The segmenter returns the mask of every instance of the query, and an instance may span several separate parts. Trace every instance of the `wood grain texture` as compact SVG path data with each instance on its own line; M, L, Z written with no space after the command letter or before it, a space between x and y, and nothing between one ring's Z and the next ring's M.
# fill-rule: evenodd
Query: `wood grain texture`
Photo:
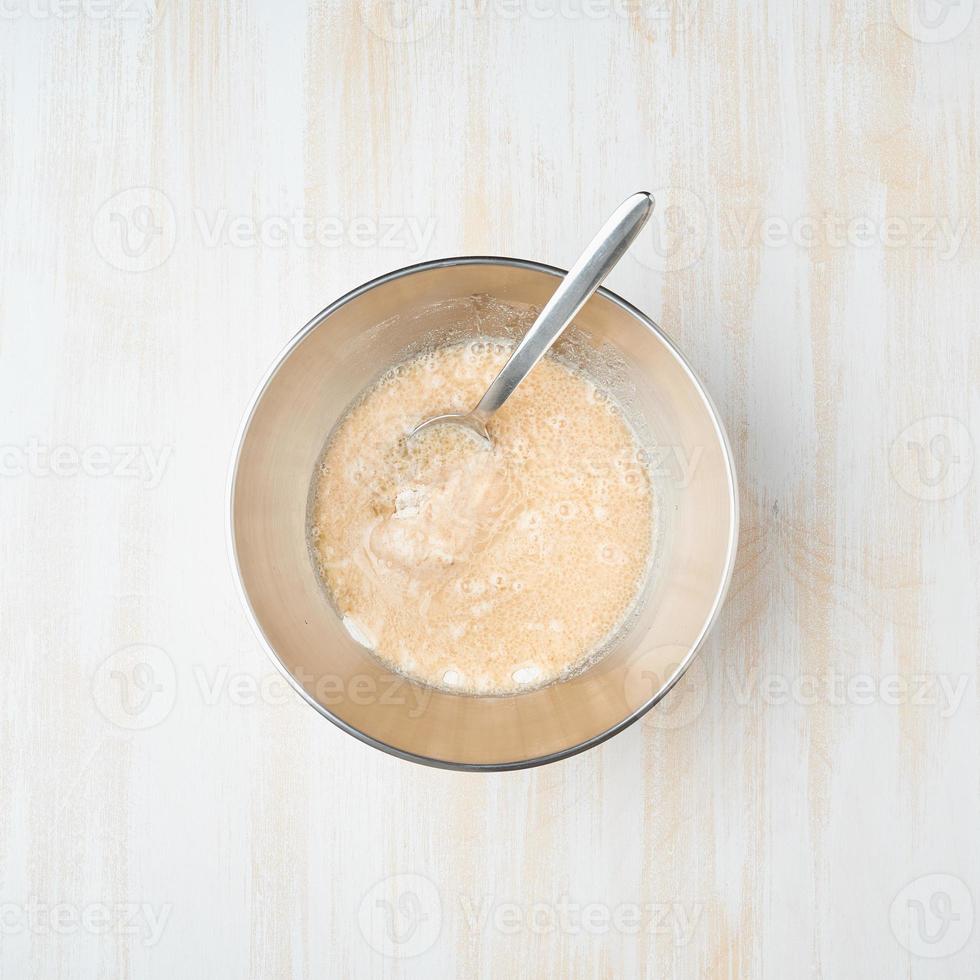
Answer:
M980 954L980 713L977 696L980 558L976 449L980 431L978 79L980 24L973 2L737 3L733 0L500 0L223 3L8 0L0 24L0 504L0 977L972 977ZM645 721L589 753L534 772L474 776L430 770L385 757L336 730L283 688L240 611L225 550L225 486L233 439L251 391L284 341L334 297L379 273L426 258L469 253L517 255L566 266L609 209L639 187L659 197L658 221L609 281L675 338L713 394L734 444L742 502L741 552L728 603L697 665Z

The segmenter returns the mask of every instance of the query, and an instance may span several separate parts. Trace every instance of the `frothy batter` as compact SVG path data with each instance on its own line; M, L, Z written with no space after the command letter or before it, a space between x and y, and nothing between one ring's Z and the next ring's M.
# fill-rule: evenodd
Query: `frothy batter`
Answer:
M408 441L406 436L421 419L448 411L464 411L477 402L513 349L503 341L475 341L426 353L389 370L349 411L330 440L317 475L311 534L322 577L352 636L394 669L428 684L469 693L507 693L540 686L574 670L598 652L629 613L639 593L650 558L654 516L650 481L637 441L617 404L588 378L547 355L490 421L492 449L460 426L435 425Z

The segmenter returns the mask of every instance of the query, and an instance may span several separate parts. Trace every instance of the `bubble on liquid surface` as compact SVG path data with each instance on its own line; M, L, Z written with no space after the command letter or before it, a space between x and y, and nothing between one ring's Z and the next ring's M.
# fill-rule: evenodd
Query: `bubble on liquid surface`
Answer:
M376 648L376 642L366 628L350 615L345 615L342 621L348 633L356 642L362 646L372 650Z

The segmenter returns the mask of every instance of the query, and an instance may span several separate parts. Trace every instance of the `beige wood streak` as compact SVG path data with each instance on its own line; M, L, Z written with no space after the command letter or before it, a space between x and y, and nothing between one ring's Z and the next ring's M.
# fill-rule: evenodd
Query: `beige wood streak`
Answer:
M138 4L68 10L12 5L0 38L3 449L7 465L34 439L49 446L171 448L173 456L158 487L124 476L17 474L1 477L0 899L6 906L0 964L3 976L961 977L980 954L980 928L949 956L888 924L894 898L924 875L941 874L961 919L972 916L955 881L980 901L977 669L978 493L972 458L979 432L977 124L980 17L940 42L902 1L847 4L698 2L430 3L394 23L385 2L187 4L170 0L152 17ZM743 535L730 598L697 666L648 719L597 750L540 771L479 777L421 769L364 748L274 686L275 674L243 619L227 565L223 519L225 470L242 409L273 354L306 319L347 288L391 268L440 255L501 252L566 265L606 210L644 186L695 228L690 262L658 261L650 239L614 273L610 285L662 323L706 381L728 426L740 476ZM149 185L171 202L176 240L167 261L139 273L106 261L92 241L93 222L118 191ZM154 727L123 728L107 719L106 658L132 643L159 648L173 667L172 706ZM357 244L231 244L224 221L290 214L370 225ZM421 912L416 957L383 954L383 935L358 920L393 874L411 875L404 915ZM113 909L108 929L15 928L32 902ZM958 703L887 703L879 685L886 676L964 684ZM888 219L966 221L960 245L878 239ZM869 218L875 241L836 241L818 227L813 242L780 241L779 226ZM154 945L124 926L118 907L145 904L167 919ZM828 694L829 674L873 679L871 704ZM907 460L948 469L937 491ZM779 695L803 677L815 679L817 697ZM601 919L639 907L640 931ZM382 218L400 229L387 241L369 223ZM586 905L600 908L592 932L580 922ZM579 908L554 929L562 899Z

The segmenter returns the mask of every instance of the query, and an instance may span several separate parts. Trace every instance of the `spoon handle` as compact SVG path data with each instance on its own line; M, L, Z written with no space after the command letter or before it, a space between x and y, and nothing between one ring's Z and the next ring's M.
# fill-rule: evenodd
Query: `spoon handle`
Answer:
M581 254L496 377L472 413L484 422L499 409L557 339L621 258L649 218L654 205L653 197L644 191L630 196L611 216Z

